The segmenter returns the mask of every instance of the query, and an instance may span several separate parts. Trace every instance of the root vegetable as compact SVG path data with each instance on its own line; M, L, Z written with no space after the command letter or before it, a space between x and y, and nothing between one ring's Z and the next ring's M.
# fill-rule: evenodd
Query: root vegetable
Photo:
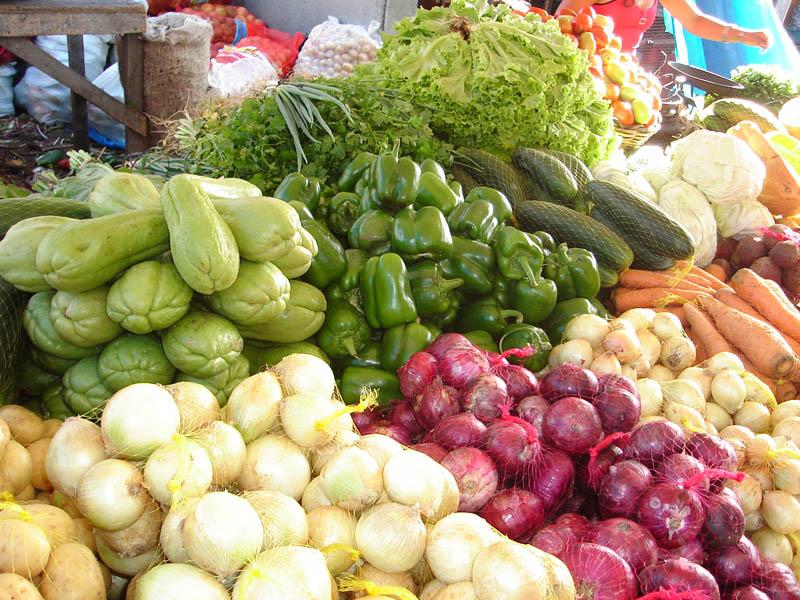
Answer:
M42 575L42 582L39 589L45 600L106 600L106 588L104 579L98 562L90 550L80 543L64 543L54 548Z
M33 461L29 452L20 444L12 439L7 442L5 450L0 459L0 492L9 492L13 495L18 495L30 485L33 473Z
M27 448L32 460L32 466L31 483L36 490L48 491L53 489L52 484L48 480L45 466L45 462L47 451L52 438L43 438L31 444Z
M29 579L42 573L48 562L51 551L51 546L44 531L33 523L17 519L5 519L0 521L0 573L15 573Z
M232 426L220 421L213 421L201 429L197 434L193 436L193 440L205 450L211 462L212 470L212 485L220 486L233 483L239 478L245 462L247 449L240 433Z
M84 474L78 487L77 500L81 513L85 515L95 527L110 531L118 531L131 526L143 513L150 501L142 473L132 463L116 459L107 459L92 466Z
M67 496L74 498L77 494L80 479L87 469L106 458L101 430L97 425L85 419L78 417L71 417L66 420L59 431L54 435L48 449L45 460L45 468L48 479L55 489Z
M35 584L29 580L15 573L0 573L0 596L16 600L43 600Z
M256 490L261 489L279 491L299 501L311 477L311 469L307 457L300 447L287 438L277 435L266 435L248 444L245 462L237 482L242 490Z
M335 387L335 381L333 373L327 363L315 356L303 354L292 354L282 359L272 370L279 377L283 390L284 395L288 396L308 392L317 394L329 398L333 396Z
M180 424L179 431L184 434L194 433L208 423L221 419L219 403L215 396L203 385L193 382L185 381L166 386L167 391L171 394L178 408L180 416Z
M45 428L43 420L37 414L26 408L20 405L8 404L10 405L0 406L0 417L8 426L11 433L11 437L24 446L28 445L43 437L45 432Z

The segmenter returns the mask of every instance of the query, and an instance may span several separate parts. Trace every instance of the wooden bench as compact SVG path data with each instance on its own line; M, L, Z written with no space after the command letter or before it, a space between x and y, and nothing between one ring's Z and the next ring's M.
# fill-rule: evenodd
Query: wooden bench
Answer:
M143 113L143 34L146 24L146 5L135 0L0 0L0 44L20 58L68 87L72 93L72 119L76 147L85 149L89 146L87 101L97 106L110 116L126 126L127 151L132 153L147 150L148 123ZM83 34L111 34L117 36L117 51L120 62L120 74L125 92L126 104L121 103L85 79ZM29 38L42 35L68 35L69 67L65 66L35 45Z

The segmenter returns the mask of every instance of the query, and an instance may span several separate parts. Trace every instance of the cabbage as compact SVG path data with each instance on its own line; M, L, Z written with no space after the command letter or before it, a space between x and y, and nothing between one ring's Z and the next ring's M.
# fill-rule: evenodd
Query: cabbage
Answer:
M661 188L659 195L659 206L662 211L682 225L691 238L695 248L695 261L698 266L702 267L706 266L714 259L717 246L717 226L714 213L704 194L695 187L680 180L672 180Z
M754 201L762 191L766 171L763 163L746 142L732 135L704 130L698 130L688 136L673 143L670 148L672 160L672 174L695 186L704 193L712 204L723 203L738 203L744 201Z
M768 227L775 224L774 218L768 209L758 201L748 200L738 203L723 203L714 205L713 209L719 230L723 238L733 237L739 238L749 234L757 234L762 227Z
M611 161L603 161L597 165L591 170L596 179L612 183L637 194L653 204L657 203L657 193L645 178L636 172L627 173L615 163Z

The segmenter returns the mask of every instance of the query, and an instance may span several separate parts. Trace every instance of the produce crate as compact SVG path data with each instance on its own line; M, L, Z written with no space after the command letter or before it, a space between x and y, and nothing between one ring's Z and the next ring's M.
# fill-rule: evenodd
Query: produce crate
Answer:
M334 16L344 23L366 26L372 21L379 22L383 30L390 31L393 23L402 18L413 15L417 7L417 0L363 0L356 2L349 0L330 0L324 3L313 0L297 0L290 2L276 2L272 0L244 0L243 5L260 18L265 20L269 26L285 31L300 31L306 34L316 25L324 21L330 16Z

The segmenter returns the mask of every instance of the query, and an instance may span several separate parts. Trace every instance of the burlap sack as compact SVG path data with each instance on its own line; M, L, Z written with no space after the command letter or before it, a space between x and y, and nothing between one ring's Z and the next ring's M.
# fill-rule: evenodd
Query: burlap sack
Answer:
M208 87L208 74L210 58L210 46L213 30L208 22L195 16L178 13L167 13L158 17L148 18L146 31L144 35L144 113L151 117L149 142L154 145L166 135L165 126L158 124L171 119L185 111L191 112L206 95Z

